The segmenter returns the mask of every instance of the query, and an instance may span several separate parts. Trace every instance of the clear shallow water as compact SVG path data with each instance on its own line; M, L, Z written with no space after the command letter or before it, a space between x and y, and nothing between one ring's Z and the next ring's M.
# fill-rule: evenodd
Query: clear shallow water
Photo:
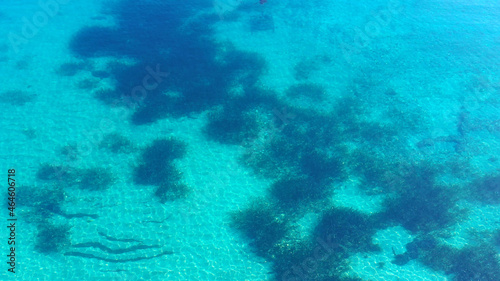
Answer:
M84 2L74 0L47 4L0 4L2 85L0 99L3 110L0 159L4 170L16 168L16 274L3 270L4 280L140 280L500 280L499 251L500 160L499 155L500 41L499 4L482 1L425 1L317 2L195 1L181 4L168 1L142 1ZM11 252L4 243L5 256Z

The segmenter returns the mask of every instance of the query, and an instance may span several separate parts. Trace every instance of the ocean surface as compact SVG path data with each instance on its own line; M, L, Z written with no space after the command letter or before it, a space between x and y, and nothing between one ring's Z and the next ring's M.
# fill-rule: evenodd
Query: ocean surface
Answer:
M362 1L192 0L188 1L156 0L23 0L0 2L0 106L1 110L0 163L3 183L0 280L110 280L389 281L500 281L500 2L482 0L386 0Z

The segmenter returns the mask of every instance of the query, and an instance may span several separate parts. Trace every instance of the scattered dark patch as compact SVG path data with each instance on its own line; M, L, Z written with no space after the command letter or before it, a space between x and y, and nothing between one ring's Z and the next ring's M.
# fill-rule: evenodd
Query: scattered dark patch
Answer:
M162 139L156 140L148 147L143 151L142 158L145 163L158 164L168 162L180 158L184 156L186 152L186 144L176 139L171 138L169 139Z
M390 186L394 186L390 183L393 181L398 181L397 184L401 184L399 182L401 179L399 171L393 171L397 168L392 166L393 169L389 169L388 164L386 161L381 160L372 153L361 151L357 151L352 154L350 159L352 163L350 163L355 173L362 177L362 187L367 187L380 185L384 187L386 186L386 181L391 181L389 182ZM394 178L390 179L386 179L387 171L391 171L391 174L394 174Z
M326 95L325 89L321 86L317 84L307 83L300 83L302 84L297 84L290 87L288 89L286 92L287 97L296 98L303 97L316 101L321 101L325 99L325 95Z
M388 143L396 136L398 132L397 129L388 126L384 126L380 124L371 122L360 122L358 126L359 130L358 134L360 138L369 142L375 145L381 144Z
M460 281L467 281L474 280L485 281L500 280L500 262L498 257L498 253L490 244L481 244L477 246L470 246L460 250L444 245L438 245L422 253L420 257L421 262L428 267L436 271L440 271L453 276L451 280Z
M394 89L390 88L388 88L385 92L384 94L388 96L397 96L398 94Z
M329 157L324 154L314 150L310 152L304 152L301 158L300 162L300 166L302 173L306 174L310 178L320 183L325 182L326 179L336 179L341 178L343 173L341 160L335 157Z
M255 138L258 132L258 125L256 119L256 117L248 112L234 110L228 106L223 109L210 113L208 117L209 121L205 128L205 133L208 137L221 143L234 144L241 144L246 139L251 139Z
M175 139L162 139L154 141L148 148L143 151L141 163L135 170L135 175L134 180L137 184L148 185L156 185L155 193L162 203L186 197L189 192L189 188L181 182L181 174L174 166L173 161L184 156L186 149L185 144Z
M432 167L424 165L419 166L414 166L404 177L404 183L393 197L387 199L384 204L385 210L382 215L384 220L393 221L399 223L407 229L413 232L424 231L429 231L444 228L455 222L456 214L451 211L454 206L457 198L452 190L433 184L436 172Z
M276 119L280 124L272 131L268 133L272 135L268 139L268 140L250 154L245 156L246 164L253 168L258 174L269 178L278 179L290 177L299 177L307 176L312 180L319 182L327 182L332 179L341 179L343 176L343 170L340 159L346 158L346 152L344 147L339 144L338 133L336 130L339 126L335 120L318 116L312 116L302 115L300 111L294 111L290 112L280 113L280 118ZM284 120L288 123L281 121L285 114L297 116L292 120Z
M99 145L100 148L106 149L114 153L120 153L129 152L132 147L131 143L127 138L123 136L118 133L111 133L106 135L105 135Z
M107 169L101 168L91 168L87 169L83 169L78 171L76 175L76 182L77 186L81 189L95 191L101 191L106 189L110 187L114 183L115 179L112 175Z
M76 169L69 167L60 165L42 164L37 172L37 178L46 181L55 181L59 184L70 186L76 185L78 188L95 191L100 190L104 190L114 183L115 179L107 169L101 168L80 169ZM71 146L63 148L62 153L68 157L72 157L72 150Z
M297 63L294 67L294 78L297 80L306 80L310 78L318 69L319 71L319 65L317 61L316 60L308 59L303 59Z
M143 151L141 163L136 169L135 174L135 182L139 184L148 185L161 185L161 184L180 180L180 173L175 168L171 162L176 159L183 157L186 151L186 147L185 144L175 139L161 139L155 141Z
M66 157L67 160L73 161L77 159L78 157L78 149L76 144L68 144L70 145L66 145L61 148L61 154Z
M315 241L310 241L295 243L289 241L281 243L279 247L273 252L273 269L276 280L309 280L332 281L361 281L362 279L355 277L347 277L347 273L349 266L348 255L344 249L330 240L325 241L317 238Z
M169 2L151 1L138 3L131 0L127 0L108 7L108 14L115 17L117 24L115 28L109 28L96 26L84 28L73 37L70 48L75 55L81 57L95 57L107 55L118 57L130 57L138 62L134 65L123 65L119 67L110 67L105 71L116 81L114 89L96 93L97 98L109 105L125 105L135 110L131 121L137 125L148 124L167 117L179 117L203 111L227 101L231 90L236 84L247 88L256 83L264 66L264 60L255 54L238 51L233 47L213 41L211 25L219 20L216 15L207 14L185 21L194 13L205 8L211 8L211 4L200 1L186 5L177 5ZM175 98L166 94L170 92L179 93ZM103 73L93 73L99 77L108 76ZM141 86L145 88L138 91Z
M165 202L179 199L184 198L188 195L189 189L186 185L179 182L180 176L178 178L174 177L170 180L166 182L161 183L156 189L154 194L159 198L161 203L165 203Z
M123 49L128 45L126 41L127 40L125 36L120 36L120 32L111 28L105 27L94 26L83 28L74 35L69 47L73 54L83 57L90 57L107 56L105 55L113 56L118 55L123 53Z
M16 69L20 70L24 70L29 68L30 64L31 63L27 60L20 60L16 62Z
M209 138L225 144L243 144L257 140L260 130L267 130L272 134L275 129L279 126L280 119L278 108L283 108L283 106L276 98L274 92L265 90L255 87L249 87L244 89L241 95L227 100L222 107L212 112L207 116L209 120L204 129L205 135Z
M268 14L261 14L250 17L249 22L249 27L251 32L270 31L270 30L275 31L275 25L273 16Z
M79 213L70 214L63 211L61 207L67 197L62 186L57 184L55 185L46 185L36 188L27 186L18 189L17 194L17 199L16 204L25 208L27 211L24 215L24 219L28 222L38 225L47 223L48 219L54 215L58 215L68 219L89 217L90 218L97 219L98 215L95 214Z
M100 89L94 92L94 96L99 100L105 104L110 105L116 105L120 103L118 102L123 102L121 93L115 90L111 89Z
M492 241L493 245L499 249L500 251L500 229L498 230L494 233Z
M288 232L289 228L287 219L281 216L264 200L253 202L246 210L232 214L232 223L233 227L240 231L245 237L251 241L249 244L254 248L257 254L263 257L270 257L270 252Z
M142 164L135 168L135 173L134 182L138 184L147 185L154 185L159 186L163 184L167 183L166 187L168 188L168 183L179 181L181 178L181 174L175 167L172 163L167 162L150 160L150 162Z
M273 198L277 199L282 206L286 209L294 209L301 205L310 203L310 202L324 198L329 190L324 183L314 181L305 177L303 178L289 178L276 181L271 187L270 194Z
M72 182L74 178L74 169L66 166L49 164L45 163L40 165L36 175L38 179L48 181L58 180L59 181Z
M69 232L70 228L68 225L56 225L46 222L46 223L38 225L38 233L35 242L35 250L41 253L48 254L52 253L56 253L68 248L70 244Z
M500 175L491 175L480 179L473 183L473 189L472 187L473 192L472 196L478 200L486 204L494 204L492 205L500 204Z
M26 103L33 102L37 96L36 94L31 93L24 91L16 90L12 90L14 91L8 91L0 93L0 103L9 104L15 106L22 106L26 104Z
M34 140L37 136L36 130L31 128L26 128L22 130L22 133L30 140Z
M485 281L500 280L500 265L498 257L498 252L489 246L485 245L472 247L461 250L458 254L451 269L452 273L455 275L454 280L459 281L468 281L472 280L476 281Z
M357 252L378 251L379 247L372 243L372 236L376 233L375 222L371 217L360 213L352 209L340 208L332 208L324 213L319 223L314 230L315 237L318 237L326 241L333 239L335 244L336 243L344 249L350 252Z
M439 244L435 247L424 252L420 255L419 260L421 263L435 271L441 271L449 274L452 270L459 253L459 250L448 246Z
M36 223L44 221L54 214L62 214L61 205L65 200L65 193L62 187L55 185L45 185L41 187L21 186L17 191L17 198L16 204L21 207L31 207L33 212L28 215L30 222Z

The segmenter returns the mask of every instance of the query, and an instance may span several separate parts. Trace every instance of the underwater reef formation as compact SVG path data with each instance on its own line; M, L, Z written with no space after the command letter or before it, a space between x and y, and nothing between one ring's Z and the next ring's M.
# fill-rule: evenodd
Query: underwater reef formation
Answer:
M258 130L258 126L255 115L248 112L234 110L229 107L225 107L224 109L212 112L208 115L208 123L204 129L205 133L208 137L221 143L234 144L241 144L244 140L257 137Z
M61 216L67 219L87 217L92 218L98 218L98 215L85 213L68 213L63 210L63 205L66 199L66 193L61 185L55 184L45 185L36 188L31 186L24 186L18 190L18 206L23 207L26 211L23 216L26 221L37 225L42 224L55 215Z
M38 252L46 254L58 252L62 251L65 249L69 248L71 242L69 236L70 225L56 225L52 224L47 221L47 222L38 225L37 234L35 242L35 248Z
M249 244L253 247L258 255L264 257L271 257L273 248L277 246L278 242L286 235L289 230L289 225L286 217L280 216L272 206L266 201L259 200L254 202L248 207L245 210L232 214L232 226L243 234L250 242Z
M352 209L340 208L333 208L324 212L320 221L314 230L315 236L327 241L330 237L334 237L334 240L343 250L351 252L362 252L377 251L381 250L378 246L372 243L372 236L375 234L377 225L374 219L358 212Z
M454 260L454 264L451 270L455 277L453 278L457 281L479 280L478 281L500 280L500 264L498 256L498 252L494 249L486 245L480 246L466 248L460 251Z
M109 171L103 168L90 168L88 169L82 169L78 170L75 181L77 185L80 189L85 190L85 189L95 191L104 190L110 187L114 183L115 179Z
M323 199L328 193L328 186L310 179L306 176L301 178L288 178L276 181L272 185L269 192L271 197L277 200L283 209L288 210L298 209L298 207L303 205L306 206L314 201Z
M73 169L62 165L57 165L45 163L44 163L39 166L37 173L36 174L36 175L39 180L49 181L56 180L65 179L65 180L71 177Z
M472 193L473 191L472 197L478 200L483 203L495 205L500 204L500 175L489 175L475 181L472 185Z
M133 112L131 120L134 125L146 125L168 117L185 117L197 112L208 112L208 122L202 131L208 139L244 148L241 161L256 174L272 181L266 197L231 216L231 224L257 254L271 263L277 280L361 280L346 276L349 255L358 252L378 251L378 247L371 241L376 229L396 224L401 225L413 233L425 235L453 224L457 220L453 208L457 200L450 188L438 185L435 179L439 174L431 163L410 162L401 166L392 156L405 160L407 143L399 144L401 133L414 130L417 126L396 108L391 112L382 114L390 122L382 124L373 120L373 101L370 96L375 88L385 88L381 92L392 104L401 94L364 77L354 81L353 89L348 89L331 112L323 114L286 103L304 98L312 102L322 101L327 94L321 86L306 82L317 71L313 64L299 63L294 73L301 84L292 85L285 93L289 98L283 101L276 99L277 93L260 87L260 77L266 69L266 62L256 54L236 50L231 44L217 42L212 35L212 24L219 20L216 15L204 14L190 18L194 12L209 7L211 3L199 0L185 6L163 1L139 1L125 0L108 8L108 15L114 16L115 27L88 26L76 34L69 45L73 54L84 61L104 56L133 59L131 64L110 63L104 72L92 71L92 77L109 79L115 86L109 89L96 89L94 96L110 106L125 106ZM159 139L145 148L134 171L133 179L136 184L154 186L154 194L162 203L184 197L190 189L181 182L182 176L175 166L175 160L187 154L185 145L174 139ZM318 202L327 204L337 184L349 177L360 177L362 190L376 190L386 196L382 213L368 216L354 210L332 207L323 212L317 225L313 227L313 238L294 239L292 232L301 210ZM432 264L439 260L443 263L432 268L455 273L458 281L479 278L497 280L493 262L482 268L476 260L492 257L491 251L467 256L468 267L460 266L458 258L464 253L435 244L432 238L421 236L405 246L406 252L395 256L395 263L403 265L414 258ZM146 259L143 255L121 259L113 255L160 247L158 245L111 248L100 242L81 242L64 255L113 262L124 262ZM47 165L39 175L40 180L53 180L63 176L79 188L108 187L113 177L108 174L96 179L87 176L93 172ZM115 153L127 152L130 146L127 140L116 135L110 135L101 142L101 147ZM263 15L249 18L248 27L254 32L275 29L273 16ZM495 181L485 179L476 185L483 202L495 194ZM331 244L324 257L312 263L310 259L319 243L316 238ZM417 148L425 148L429 143L450 142L458 147L461 143L454 138L435 138L417 144ZM68 64L60 74L72 76L80 70ZM458 132L468 129L462 116ZM364 70L361 76L370 76L374 70ZM165 251L149 258L172 253ZM491 273L481 273L491 266ZM116 239L100 235L109 240Z
M500 280L500 260L498 257L498 253L490 244L480 244L482 245L469 246L460 250L443 245L439 245L421 254L420 260L423 264L436 271L442 271L451 276L451 280L456 281L467 281L474 280L485 281Z
M186 145L180 141L172 138L170 139L159 139L154 141L151 145L144 149L141 157L140 164L135 168L134 175L134 182L138 184L147 185L152 185L156 186L155 195L163 202L177 199L185 197L189 191L189 188L180 182L181 178L181 174L174 166L173 161L184 156L186 152Z
M381 219L398 223L407 229L413 232L437 230L448 226L456 222L457 214L454 210L455 204L457 200L456 192L452 189L436 185L435 180L436 172L429 166L422 165L413 167L411 171L404 176L404 181L395 195L386 199L384 203L385 210L381 215Z
M54 214L63 214L62 207L66 197L64 190L61 186L55 185L45 185L40 187L24 186L20 187L17 192L17 200L16 204L27 211L24 216L27 222L39 224L39 223L43 223Z
M227 100L219 107L208 113L208 121L203 130L203 132L207 138L225 144L241 145L259 138L262 133L267 129L272 129L276 122L276 116L273 116L273 110L283 106L275 97L275 92L256 87L250 86L243 88L240 94Z
M293 218L286 213L280 212L280 208L264 200L260 199L251 204L248 208L232 215L232 226L240 232L246 239L250 240L249 245L255 250L256 254L265 258L272 263L273 270L276 280L337 280L341 281L354 280L362 280L355 277L346 275L348 264L347 259L351 253L359 251L376 251L380 249L371 243L371 237L375 230L371 218L349 209L338 209L334 208L324 213L323 217L310 238L298 241L289 236L292 229Z
M417 259L421 256L422 252L428 252L435 249L438 245L437 240L433 237L429 235L423 235L416 238L411 242L405 245L406 252L400 254L396 254L393 249L394 255L395 253L394 260L391 262L397 265L402 266L406 264L412 260Z
M114 89L98 92L97 97L109 104L126 106L134 110L132 121L135 125L147 124L169 116L180 117L193 112L199 112L221 104L230 98L230 91L236 84L246 88L252 87L257 81L264 67L264 61L257 55L236 50L226 43L222 44L212 39L211 25L219 19L214 15L204 15L190 21L187 27L185 23L195 10L210 7L208 3L197 2L190 5L178 5L166 2L149 2L139 3L130 0L121 2L108 8L108 13L116 19L117 25L112 28L97 26L87 27L79 31L73 38L69 46L73 54L82 59L90 59L103 56L125 57L132 58L137 62L132 65L116 65L110 68L109 77L116 81ZM151 78L148 85L142 85L145 77ZM137 90L139 86L145 87L138 94ZM175 91L175 96L163 94ZM148 24L136 24L144 21Z

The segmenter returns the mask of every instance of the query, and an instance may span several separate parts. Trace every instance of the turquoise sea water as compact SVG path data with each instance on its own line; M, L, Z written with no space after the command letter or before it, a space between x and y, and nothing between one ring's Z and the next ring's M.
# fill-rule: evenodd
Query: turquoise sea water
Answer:
M43 0L0 2L0 103L2 118L0 161L5 181L2 213L6 227L15 220L15 229L3 228L1 280L367 280L401 280L500 281L500 4L494 1L396 0L356 1L195 0L191 1L147 0ZM8 178L15 179L15 199L8 199Z

